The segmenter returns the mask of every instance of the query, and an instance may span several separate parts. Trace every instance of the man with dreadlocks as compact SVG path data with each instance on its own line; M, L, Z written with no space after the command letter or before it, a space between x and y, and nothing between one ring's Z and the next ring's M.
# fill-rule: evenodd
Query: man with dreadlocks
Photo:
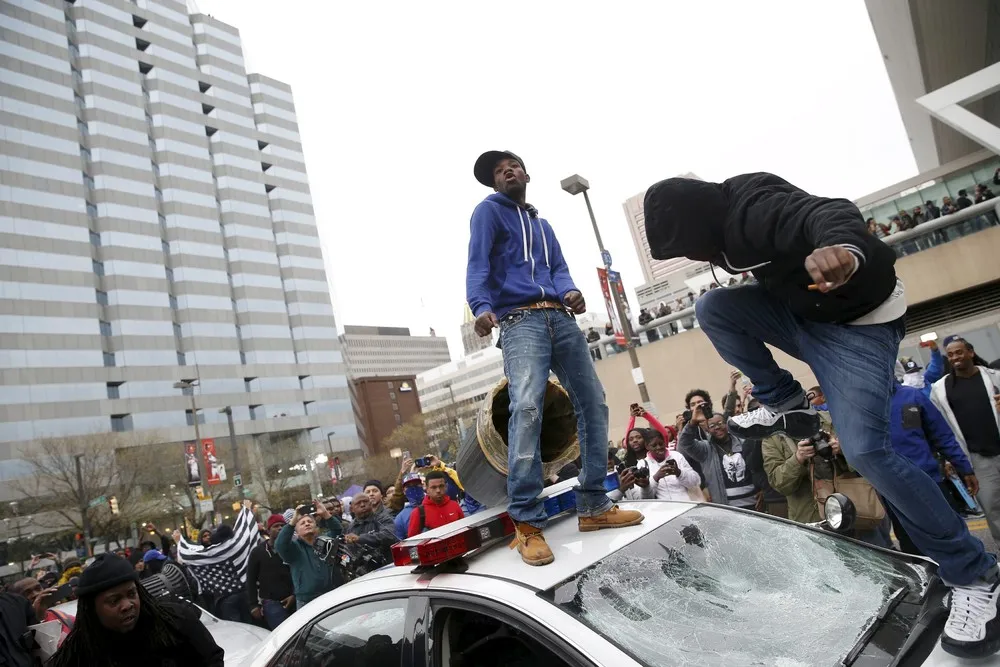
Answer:
M138 583L138 575L129 561L112 554L97 555L93 564L83 571L77 591L79 600L73 629L48 663L46 667L114 667L141 663L145 667L162 667L181 665L185 667L224 667L224 653L201 622L195 609L161 599L155 600Z

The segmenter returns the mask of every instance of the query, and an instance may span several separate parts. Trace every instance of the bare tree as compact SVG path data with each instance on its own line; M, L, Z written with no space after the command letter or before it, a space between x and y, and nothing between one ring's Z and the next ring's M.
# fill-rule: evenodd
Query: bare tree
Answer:
M303 453L297 438L287 437L279 440L269 442L266 447L261 447L260 455L253 458L251 469L253 484L262 491L261 502L267 506L280 507L288 502L287 498L291 489L300 487L305 473L296 467L303 464Z
M156 442L154 435L117 434L100 433L42 440L33 442L24 458L32 468L31 475L11 481L12 488L35 505L35 522L40 530L83 530L82 508L89 518L91 538L105 537L117 539L129 533L131 525L161 504L140 485L143 469L151 464L152 444ZM114 496L120 512L113 514L107 501ZM91 508L89 502L103 498L107 499ZM124 453L141 452L143 456L128 456ZM80 475L76 472L79 457Z

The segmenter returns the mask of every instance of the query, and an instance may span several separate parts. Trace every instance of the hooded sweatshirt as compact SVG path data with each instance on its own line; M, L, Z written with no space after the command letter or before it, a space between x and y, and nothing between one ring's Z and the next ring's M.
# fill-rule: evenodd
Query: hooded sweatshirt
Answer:
M478 205L472 214L467 273L467 301L476 318L484 312L493 312L499 319L515 308L546 300L561 301L567 293L577 289L571 277L559 244L549 223L538 216L537 211L529 205L523 208L505 194L493 193Z
M675 177L650 186L644 201L645 227L651 254L656 260L683 257L716 263L731 273L751 272L763 288L787 304L796 315L815 322L850 323L871 313L896 295L895 252L868 232L861 211L849 200L815 197L770 173L755 173L737 176L719 184ZM857 268L846 284L826 294L807 289L814 281L804 267L805 258L818 248L838 245L855 255Z

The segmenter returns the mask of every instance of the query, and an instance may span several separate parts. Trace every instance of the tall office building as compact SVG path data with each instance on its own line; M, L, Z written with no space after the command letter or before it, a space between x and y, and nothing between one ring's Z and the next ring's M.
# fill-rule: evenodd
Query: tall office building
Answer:
M353 378L414 375L447 362L451 359L446 338L436 336L432 329L429 336L412 336L408 328L346 325L340 338L347 360L349 373Z
M326 451L329 431L333 448L347 452L359 448L290 88L283 83L245 71L239 31L208 16L189 13L182 0L4 0L0 49L0 300L0 480L26 469L16 458L39 439L107 431L136 431L160 443L193 440L196 419L203 439L229 433L221 406L232 406L237 436L255 441L292 434L307 453ZM174 383L196 381L198 386L181 390Z

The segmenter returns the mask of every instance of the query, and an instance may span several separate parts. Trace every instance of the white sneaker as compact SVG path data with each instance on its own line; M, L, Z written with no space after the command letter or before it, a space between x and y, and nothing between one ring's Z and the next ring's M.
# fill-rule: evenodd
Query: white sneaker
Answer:
M941 637L942 649L948 653L963 658L982 658L1000 651L1000 619L998 619L998 604L1000 604L1000 574L995 566L987 576L966 586L956 586L952 588L950 596L950 613Z
M820 430L820 421L817 411L812 406L807 404L807 406L781 412L776 412L765 406L737 416L731 417L728 422L729 431L743 438L762 439L778 433L783 433L796 440L805 439L815 436Z

